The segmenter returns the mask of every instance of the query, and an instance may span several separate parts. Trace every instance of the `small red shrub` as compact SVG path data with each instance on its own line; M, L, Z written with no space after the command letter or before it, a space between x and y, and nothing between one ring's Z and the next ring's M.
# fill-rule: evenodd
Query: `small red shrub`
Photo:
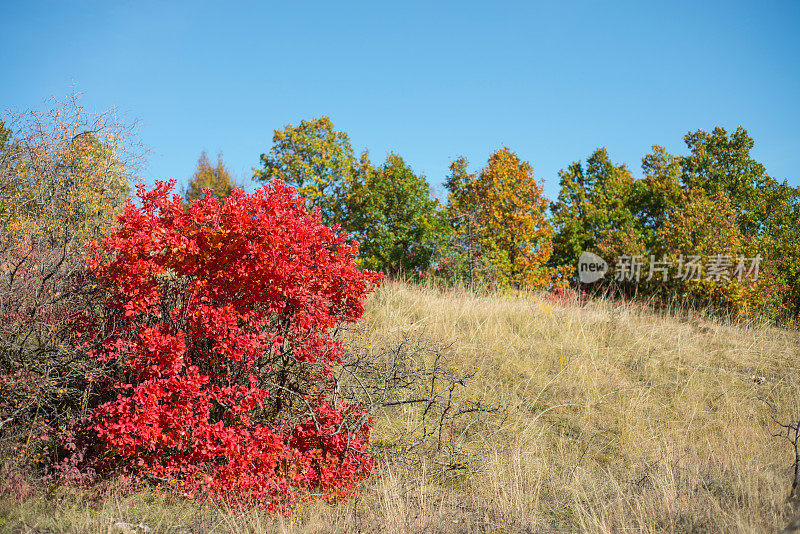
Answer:
M543 294L545 299L553 304L566 305L571 305L584 306L590 301L590 297L584 290L576 290L569 287L562 287L558 286L550 289Z
M362 300L380 281L382 274L359 270L353 262L359 248L345 233L321 224L319 213L308 213L295 190L277 179L250 196L236 190L224 204L209 194L186 209L179 196L169 196L174 183L157 182L154 191L137 188L141 207L128 202L118 229L100 243L90 245L87 268L109 292L105 316L87 317L84 334L92 357L116 365L115 399L99 406L92 415L93 427L108 452L97 469L115 469L173 483L190 495L205 494L235 503L261 503L273 509L315 493L330 497L346 497L371 470L373 464L367 450L371 422L361 406L336 401L334 367L342 361L345 347L332 333L339 323L356 321L363 313Z

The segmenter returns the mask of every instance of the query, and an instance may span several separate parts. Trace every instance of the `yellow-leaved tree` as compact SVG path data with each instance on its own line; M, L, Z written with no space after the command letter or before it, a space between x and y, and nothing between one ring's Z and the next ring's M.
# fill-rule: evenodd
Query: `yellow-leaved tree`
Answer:
M4 126L6 140L2 148L2 166L0 177L0 212L4 225L3 232L21 236L46 238L52 243L60 243L74 250L90 239L98 238L107 234L131 192L131 184L137 180L135 171L142 157L141 147L133 141L135 126L121 123L113 110L98 114L87 112L75 95L44 112L32 110L21 113L8 113Z
M195 199L199 199L203 197L203 189L211 189L214 195L220 200L227 198L237 187L230 173L223 163L221 152L218 154L216 167L211 165L208 158L207 152L203 150L198 160L195 172L189 181L188 187L185 196L187 201Z
M523 161L510 149L503 147L491 155L485 168L478 174L470 174L467 170L468 162L463 157L453 162L446 184L449 191L449 213L462 240L469 243L469 252L487 275L499 284L530 288L544 287L551 282L551 274L545 266L552 252L553 229L546 217L548 201L544 196L541 184L536 181L531 164Z

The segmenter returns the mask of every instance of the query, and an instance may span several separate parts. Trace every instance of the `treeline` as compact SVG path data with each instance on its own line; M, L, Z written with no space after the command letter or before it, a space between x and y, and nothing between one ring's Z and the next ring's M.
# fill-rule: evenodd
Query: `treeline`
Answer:
M546 199L530 165L506 147L496 150L479 169L462 157L452 162L444 183L448 194L444 204L434 197L426 177L412 169L399 154L389 154L383 162L372 162L367 151L357 156L346 133L336 130L329 117L322 117L275 130L272 144L262 156L252 179L263 184L277 178L295 186L326 224L337 224L360 242L359 265L387 273L479 288L561 288L647 300L657 306L676 304L707 308L719 313L789 323L800 317L800 190L769 176L764 167L750 156L754 141L742 127L730 133L721 128L687 133L685 155L675 155L656 145L642 160L643 178L637 180L625 165L614 163L605 149L599 148L584 161L575 161L559 172L560 190L557 199ZM89 115L71 100L45 113L28 112L6 117L0 128L0 163L3 171L0 210L6 242L33 238L47 255L61 247L67 263L76 261L83 242L107 235L137 179L136 168L143 155L132 129L107 114ZM238 187L220 155L214 163L203 152L183 196L188 200L201 198L206 187L222 200ZM607 261L611 272L593 284L581 284L576 269L581 252L593 252Z
M646 299L656 305L680 304L706 308L729 315L783 321L797 320L800 302L800 190L775 179L750 154L755 142L742 127L730 133L719 127L710 132L698 130L684 136L688 155L674 155L657 145L642 159L643 179L636 179L625 165L614 163L604 147L596 150L585 162L575 161L559 172L560 193L553 203L546 199L530 165L505 146L492 153L484 167L474 171L463 157L452 162L445 183L449 196L443 206L432 194L425 176L417 173L397 154L391 153L382 164L373 164L367 151L356 157L346 133L336 130L328 116L275 130L271 149L262 155L253 179L262 183L278 178L298 188L311 208L318 209L325 224L338 224L359 240L361 265L393 275L401 274L484 287L552 288L561 287ZM222 199L235 187L220 158L215 168L203 153L189 187L189 198L197 198L204 184ZM607 277L591 285L581 284L575 272L579 257L584 250L597 254L611 264Z

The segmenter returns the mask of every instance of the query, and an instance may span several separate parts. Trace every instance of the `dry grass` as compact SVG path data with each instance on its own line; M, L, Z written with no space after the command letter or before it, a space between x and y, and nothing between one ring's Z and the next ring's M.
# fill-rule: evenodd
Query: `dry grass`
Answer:
M362 343L378 347L409 331L448 346L451 364L478 371L466 395L504 403L509 416L485 420L469 428L458 438L471 463L468 472L448 477L432 477L433 465L386 465L348 504L309 503L286 518L270 518L257 511L234 512L213 504L196 505L149 492L92 502L83 495L38 496L16 501L7 496L0 501L0 529L24 524L55 532L114 532L113 521L147 524L158 532L679 532L777 532L797 513L786 504L793 458L788 443L770 435L777 430L759 396L771 400L785 418L800 416L800 337L796 332L658 315L641 308L601 302L582 307L550 304L536 296L510 295L475 296L388 283L368 301ZM394 440L400 427L413 424L413 412L384 413L376 423L375 440Z

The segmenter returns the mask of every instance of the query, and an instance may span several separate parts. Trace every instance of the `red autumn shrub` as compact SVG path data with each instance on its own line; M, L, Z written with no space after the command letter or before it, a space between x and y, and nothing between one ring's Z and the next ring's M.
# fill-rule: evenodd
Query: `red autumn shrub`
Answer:
M571 305L584 306L589 302L590 298L586 292L581 290L577 290L567 287L556 286L547 291L543 295L546 300L552 303L562 305Z
M179 196L169 196L174 183L157 182L154 191L137 188L141 207L128 202L116 231L90 248L88 269L109 292L104 317L90 317L84 330L91 356L116 366L115 399L96 408L91 419L106 453L100 469L115 469L174 484L190 495L204 494L236 503L262 503L273 510L312 493L344 498L371 471L372 461L367 450L371 422L362 406L336 401L334 367L342 361L345 347L333 334L339 324L356 320L363 314L362 299L376 287L382 275L355 267L357 245L342 232L322 224L318 213L308 213L296 191L277 179L250 196L236 190L223 204L211 195L193 202L187 211Z

